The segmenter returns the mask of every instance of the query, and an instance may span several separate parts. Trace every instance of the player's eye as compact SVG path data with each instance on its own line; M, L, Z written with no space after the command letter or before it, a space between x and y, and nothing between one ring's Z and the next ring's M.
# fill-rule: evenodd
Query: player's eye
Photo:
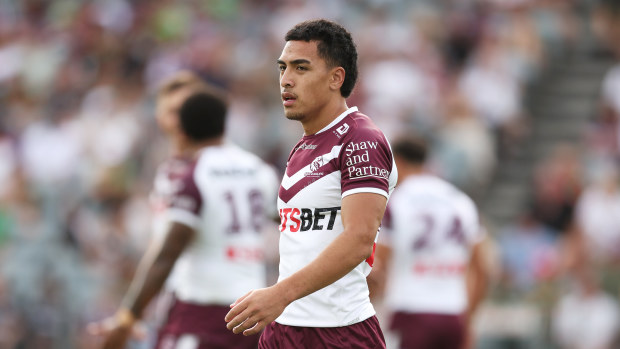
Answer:
M278 68L279 71L284 71L286 68L286 66L284 65L279 65Z
M302 71L307 71L308 69L307 67L303 66L297 66L297 68L295 69Z

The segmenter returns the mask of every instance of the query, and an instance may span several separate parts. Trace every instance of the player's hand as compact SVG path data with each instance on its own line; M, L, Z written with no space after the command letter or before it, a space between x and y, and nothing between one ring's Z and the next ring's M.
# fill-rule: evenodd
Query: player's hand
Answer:
M144 339L146 336L146 332L144 328L133 319L128 319L127 317L119 316L118 314L102 321L89 324L87 327L88 332L93 335L104 337L100 349L119 349L124 348L129 338Z
M284 296L278 291L277 284L270 287L251 291L237 300L231 305L231 309L225 317L227 324L227 328L237 334L242 333L246 336L260 333L264 328L278 317L289 303Z

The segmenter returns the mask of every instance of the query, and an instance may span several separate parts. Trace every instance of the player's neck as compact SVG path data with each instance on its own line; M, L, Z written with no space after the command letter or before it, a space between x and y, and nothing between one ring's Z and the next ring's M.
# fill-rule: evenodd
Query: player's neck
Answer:
M223 137L214 138L198 142L194 142L185 140L179 140L173 143L172 151L172 155L174 156L191 158L200 150L206 147L213 146L218 146L224 143Z
M304 135L311 135L315 134L324 128L328 125L339 116L348 109L345 98L340 99L336 99L333 103L327 105L319 112L317 116L306 121L302 121L302 126L304 130Z
M401 167L397 167L398 173L398 181L399 183L403 181L408 178L427 174L427 173L426 169L422 166L418 166L412 165L402 166L401 164Z

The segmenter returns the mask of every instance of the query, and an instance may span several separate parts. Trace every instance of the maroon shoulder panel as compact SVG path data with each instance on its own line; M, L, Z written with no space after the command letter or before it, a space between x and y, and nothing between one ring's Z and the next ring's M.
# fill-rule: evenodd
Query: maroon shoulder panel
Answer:
M353 113L350 118L355 122L355 126L344 140L339 159L340 164L342 192L358 188L374 188L389 192L389 177L392 170L393 159L391 150L387 141L383 134L368 117L360 113Z
M194 180L194 173L197 162L181 158L172 158L161 165L158 170L155 181L153 195L157 201L161 202L161 205L166 208L177 208L189 211L197 214L201 209L203 204L203 200Z

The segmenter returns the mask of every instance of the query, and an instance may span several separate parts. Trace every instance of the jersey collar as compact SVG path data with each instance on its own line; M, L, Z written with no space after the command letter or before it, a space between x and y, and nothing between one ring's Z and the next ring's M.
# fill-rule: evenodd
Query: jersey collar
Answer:
M358 109L355 105L354 107L351 107L345 111L341 114L329 124L325 127L319 131L315 133L315 135L323 132L329 129L340 122L341 121L348 115L359 110Z

